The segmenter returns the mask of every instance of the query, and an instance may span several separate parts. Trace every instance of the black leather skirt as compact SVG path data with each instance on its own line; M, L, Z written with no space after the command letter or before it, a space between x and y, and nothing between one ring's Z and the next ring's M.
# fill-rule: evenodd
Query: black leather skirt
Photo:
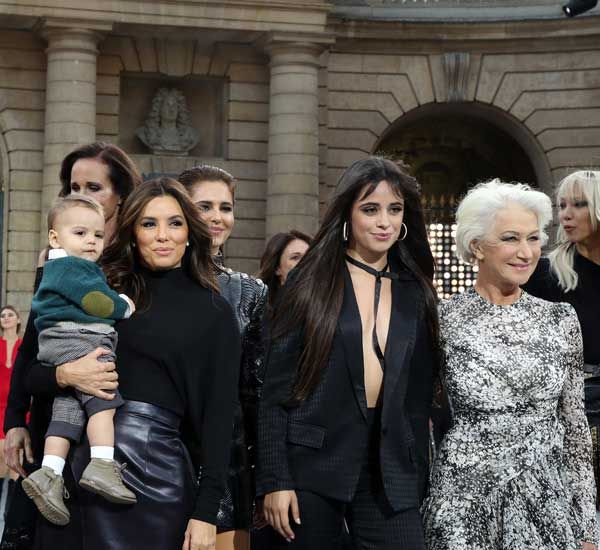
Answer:
M179 429L180 418L172 412L150 404L128 400L117 411L115 417L115 458L118 463L128 465L123 473L124 482L136 493L138 503L133 505L116 505L83 490L79 491L82 518L83 546L86 550L181 550L185 531L192 511L196 492L196 479L187 449L181 441ZM74 457L73 466L75 477L79 478L89 459L89 446L80 444Z

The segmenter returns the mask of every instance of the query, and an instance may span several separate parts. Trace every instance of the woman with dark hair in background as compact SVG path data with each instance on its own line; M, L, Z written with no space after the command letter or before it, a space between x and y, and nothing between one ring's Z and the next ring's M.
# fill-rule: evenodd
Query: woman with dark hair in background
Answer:
M105 242L109 244L114 235L116 219L120 205L141 181L141 177L133 162L123 150L109 143L95 142L77 148L65 157L60 169L61 197L73 192L85 194L94 198L103 206L106 220L105 233ZM15 362L4 423L6 438L4 453L6 462L11 469L23 476L27 475L22 462L31 465L35 459L40 460L43 453L44 437L51 415L53 396L37 395L32 403L30 389L27 385L28 367L37 357L37 333L33 324L34 316L30 315L27 324L21 348ZM63 386L72 386L81 391L98 397L111 398L103 389L115 389L117 377L114 364L97 361L98 351L79 360L56 369L48 369L43 373L48 376L47 387L52 389L58 383ZM26 510L34 510L22 492L23 499L14 499L15 511L9 510L1 548L17 540L24 541L32 531ZM47 250L43 250L40 255L34 287L35 292L41 279L43 265L46 259ZM51 545L52 535L58 528L46 522L40 522L46 532L45 538ZM31 407L31 415L28 426L26 418ZM69 488L73 482L67 476ZM79 524L75 516L73 525ZM68 505L74 502L72 498Z
M252 524L252 513L254 497L253 459L256 436L256 410L262 384L264 347L262 328L262 320L267 300L267 288L262 281L243 273L224 268L217 275L221 295L228 301L234 310L241 336L242 350L239 384L239 405L234 419L228 480L226 491L221 501L217 517L218 534L216 550L247 550L250 546L249 530ZM234 213L234 197L235 189L233 176L224 170L215 166L201 165L185 171L177 178L185 187L198 208L200 217L207 225L211 235L211 253L216 264L223 266L222 248L230 236L235 222Z
M273 535L273 548L336 549L342 544L346 520L355 546L366 549L424 550L423 530L418 508L423 497L428 473L428 424L436 366L437 325L436 296L432 285L433 259L429 249L416 181L390 160L373 157L355 162L342 175L318 233L301 263L295 268L274 313L268 362L259 414L257 493L265 496L265 515L279 535Z
M97 200L103 207L106 221L105 228L105 240L107 244L112 241L120 206L133 190L141 181L141 177L134 163L124 151L118 147L109 143L97 142L77 148L66 156L61 165L60 174L61 187L60 196L66 196L72 192L88 195Z
M273 313L275 304L291 270L300 262L312 241L311 237L297 230L291 230L287 232L281 232L274 235L267 243L260 261L260 270L258 277L269 287L268 302L268 315L265 316L264 325L265 340L268 340L268 322ZM258 550L265 550L270 549L270 528L257 530L252 535L252 547ZM263 499L257 499L257 505L262 511L263 505Z
M289 272L298 264L305 254L312 242L312 238L302 232L295 230L275 234L268 241L260 261L260 271L258 277L266 284L269 289L269 306L272 308L275 303L280 290L285 283Z

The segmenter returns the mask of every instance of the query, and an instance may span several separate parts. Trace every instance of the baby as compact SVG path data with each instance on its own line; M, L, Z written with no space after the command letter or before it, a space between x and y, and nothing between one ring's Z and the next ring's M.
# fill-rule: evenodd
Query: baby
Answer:
M109 352L99 357L100 361L114 361L118 334L113 327L116 320L129 317L136 308L128 297L111 290L97 262L103 250L104 218L102 207L94 200L81 194L71 194L57 200L48 213L49 261L45 264L41 283L32 301L32 312L36 314L35 325L39 335L38 361L52 365L59 365L78 359L100 347ZM82 475L79 485L115 503L130 504L136 502L136 496L123 483L120 470L114 461L114 431L113 420L116 408L124 402L116 391L113 400L105 400L76 391L54 398L52 417L46 436L42 467L23 480L22 487L45 518L56 525L66 525L71 517L63 500L64 482L62 473L70 447L70 441L79 442L87 419L87 433L92 458Z

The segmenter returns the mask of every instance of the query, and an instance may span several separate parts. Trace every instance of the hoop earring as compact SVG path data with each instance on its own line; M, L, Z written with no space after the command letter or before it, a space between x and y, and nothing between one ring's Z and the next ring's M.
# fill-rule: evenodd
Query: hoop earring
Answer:
M348 240L348 235L347 222L344 222L342 230L342 237L344 242L347 242Z
M404 228L404 234L403 236L398 238L400 241L405 239L408 233L408 230L406 225L404 222L401 224L401 228ZM401 231L402 233L402 230Z

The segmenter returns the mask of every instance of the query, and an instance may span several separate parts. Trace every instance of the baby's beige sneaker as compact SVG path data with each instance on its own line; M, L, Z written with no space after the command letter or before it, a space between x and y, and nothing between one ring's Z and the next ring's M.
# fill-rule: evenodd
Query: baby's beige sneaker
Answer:
M123 484L121 473L124 466L120 467L113 461L109 461L93 457L84 471L80 480L79 485L84 488L103 497L108 501L119 504L133 504L137 502L136 495Z
M62 476L58 475L49 467L43 466L22 481L22 487L27 496L32 499L34 503L42 515L49 521L54 524L62 526L67 525L70 519L70 514L64 503L63 496L69 498L64 486L64 480Z

